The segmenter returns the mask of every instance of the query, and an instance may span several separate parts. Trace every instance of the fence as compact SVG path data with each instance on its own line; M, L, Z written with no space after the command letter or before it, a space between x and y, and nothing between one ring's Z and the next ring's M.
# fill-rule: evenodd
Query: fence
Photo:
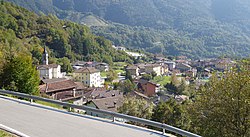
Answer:
M108 111L104 110L101 110L86 106L81 106L55 100L40 97L16 92L5 90L0 90L1 95L2 94L6 94L24 98L32 100L30 101L37 100L55 104L67 107L89 111L96 113L98 113L111 116L112 118L113 116L113 121L115 121L115 118L121 118L130 121L136 122L150 126L159 128L163 130L163 133L165 133L165 130L168 131L184 136L191 137L202 137L200 136L195 134L178 128L162 123L157 122L149 120L136 117L118 113Z

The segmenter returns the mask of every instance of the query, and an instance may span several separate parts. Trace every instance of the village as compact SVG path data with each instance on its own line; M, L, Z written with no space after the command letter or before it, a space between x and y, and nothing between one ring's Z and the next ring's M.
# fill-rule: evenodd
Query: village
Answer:
M228 58L224 58L201 60L193 60L189 59L185 56L177 56L176 59L171 60L161 56L155 56L153 61L134 64L127 64L123 62L117 63L116 62L115 67L110 67L108 63L89 61L90 62L78 61L72 63L73 72L69 75L64 72L61 72L61 66L57 64L49 64L48 60L49 56L45 46L42 58L42 64L37 66L40 76L40 84L39 89L42 96L65 102L69 102L78 105L85 105L99 109L117 112L117 109L122 106L125 98L131 97L143 99L156 105L160 102L165 102L172 98L181 103L186 100L189 100L191 96L190 93L186 92L187 87L192 84L196 89L208 82L213 73L222 73L229 70L237 63ZM117 50L121 50L126 52L135 58L139 58L146 55L127 51L126 48L113 46ZM99 115L91 112L83 112L79 110L74 110L75 112L82 113L86 113L95 116ZM111 77L108 73L111 69L115 76ZM179 86L184 86L181 91L175 91ZM106 117L104 116L99 116L100 117Z

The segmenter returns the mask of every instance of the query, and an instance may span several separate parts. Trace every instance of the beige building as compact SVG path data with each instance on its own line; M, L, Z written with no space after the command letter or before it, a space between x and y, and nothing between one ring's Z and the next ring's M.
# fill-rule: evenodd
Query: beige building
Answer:
M102 80L100 74L100 70L98 70L93 67L85 67L78 70L75 70L73 73L73 77L77 80L81 81L84 84L90 87L103 87L104 85L104 80Z
M161 66L158 64L149 64L145 65L145 72L148 73L152 73L153 71L158 75L156 76L162 75L162 66Z
M135 66L129 66L125 69L128 71L129 71L132 76L139 76L139 67Z

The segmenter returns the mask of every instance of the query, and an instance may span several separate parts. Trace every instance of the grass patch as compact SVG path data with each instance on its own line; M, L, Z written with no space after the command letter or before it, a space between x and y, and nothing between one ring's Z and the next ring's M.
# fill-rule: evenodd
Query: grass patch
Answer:
M104 71L100 73L101 77L107 77L107 72L104 72Z
M16 136L11 134L5 131L0 129L0 137L18 137Z
M59 109L63 109L63 107L59 105L55 104L42 101L36 100L35 103L43 105L48 106Z
M112 69L116 70L120 70L124 69L124 66L127 66L127 63L125 62L114 62L114 66L113 64Z
M123 70L116 70L114 71L118 74L119 73L125 73L125 71Z
M162 86L166 85L166 84L171 82L171 77L169 76L156 76L156 78L155 76L153 80L150 80L155 83L160 84Z
M127 65L127 63L125 62L114 62L114 66L118 66L122 67Z

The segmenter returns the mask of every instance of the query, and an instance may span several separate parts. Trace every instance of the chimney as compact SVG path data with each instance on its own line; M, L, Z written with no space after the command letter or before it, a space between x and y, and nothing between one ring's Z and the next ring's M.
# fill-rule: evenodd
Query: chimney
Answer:
M76 90L74 87L73 92L73 97L77 96L76 95L75 89Z
M48 83L46 83L45 92L45 94L48 90Z

